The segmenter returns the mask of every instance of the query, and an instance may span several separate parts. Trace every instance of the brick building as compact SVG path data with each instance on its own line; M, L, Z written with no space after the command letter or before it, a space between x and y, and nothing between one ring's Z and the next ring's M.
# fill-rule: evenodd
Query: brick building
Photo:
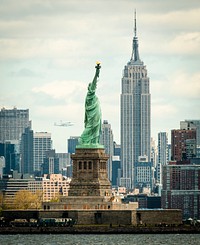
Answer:
M192 144L196 144L196 129L187 130L183 129L175 129L171 131L171 160L175 161L179 161L187 159L191 157L195 157L195 151L196 147L193 147L192 146ZM194 151L193 153L191 152L192 148L195 150ZM193 139L195 141L190 141Z
M161 207L165 209L182 209L183 217L185 219L192 218L196 219L200 219L200 161L196 164L187 164L187 162L184 164L178 164L175 162L170 162L170 164L163 167L163 187L161 199Z

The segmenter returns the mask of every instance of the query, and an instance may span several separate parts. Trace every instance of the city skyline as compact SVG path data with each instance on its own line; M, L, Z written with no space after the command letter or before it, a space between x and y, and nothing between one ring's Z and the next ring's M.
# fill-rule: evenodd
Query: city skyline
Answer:
M1 29L0 46L2 51L0 56L1 80L0 106L10 110L15 106L19 109L29 109L29 117L32 122L32 129L36 132L48 132L52 133L53 147L58 152L65 152L67 139L71 136L79 136L83 129L85 89L93 77L95 62L99 59L102 63L102 69L98 89L98 95L102 108L103 120L108 120L112 127L115 141L120 144L120 98L122 71L124 65L130 58L132 47L132 40L134 32L134 10L137 10L137 25L140 55L148 68L148 74L151 83L152 113L151 121L152 129L152 136L156 139L159 132L166 131L170 137L170 129L179 129L179 122L188 119L200 119L198 108L200 104L199 96L200 90L199 54L200 50L200 33L199 29L200 17L200 11L199 2L194 0L190 1L165 2L156 0L144 1L99 1L86 1L83 8L80 1L31 1L25 2L9 0L1 4L0 31ZM73 127L55 127L53 123L61 120L74 122Z

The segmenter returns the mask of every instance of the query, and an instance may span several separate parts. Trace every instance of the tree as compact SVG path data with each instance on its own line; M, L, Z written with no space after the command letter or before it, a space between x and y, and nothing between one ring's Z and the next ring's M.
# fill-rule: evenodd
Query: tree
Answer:
M35 201L35 208L37 209L41 208L43 199L43 192L39 190L37 190L34 195Z
M3 210L4 206L4 198L2 190L0 193L0 212Z
M51 202L59 202L62 195L58 192L57 192L54 197L49 201Z
M37 193L32 193L31 191L25 190L20 190L15 194L14 201L14 205L16 209L37 209L41 207L42 199L42 192L38 191L35 192Z

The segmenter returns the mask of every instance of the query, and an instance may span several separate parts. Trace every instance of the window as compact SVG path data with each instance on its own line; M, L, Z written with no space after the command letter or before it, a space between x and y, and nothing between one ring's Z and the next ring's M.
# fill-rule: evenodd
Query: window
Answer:
M88 168L91 169L92 169L92 162L90 160L89 163L87 164L89 164Z

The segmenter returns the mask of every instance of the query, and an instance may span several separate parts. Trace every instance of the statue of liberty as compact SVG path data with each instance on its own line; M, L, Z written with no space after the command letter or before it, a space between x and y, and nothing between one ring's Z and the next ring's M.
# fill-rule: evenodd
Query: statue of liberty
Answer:
M96 67L96 72L93 80L91 84L90 82L88 86L88 91L85 100L85 109L84 130L79 140L79 144L78 144L77 148L103 148L103 146L99 144L101 129L101 111L100 104L98 98L95 93L97 85L97 81L99 77L100 69L101 67L99 62L98 61Z

